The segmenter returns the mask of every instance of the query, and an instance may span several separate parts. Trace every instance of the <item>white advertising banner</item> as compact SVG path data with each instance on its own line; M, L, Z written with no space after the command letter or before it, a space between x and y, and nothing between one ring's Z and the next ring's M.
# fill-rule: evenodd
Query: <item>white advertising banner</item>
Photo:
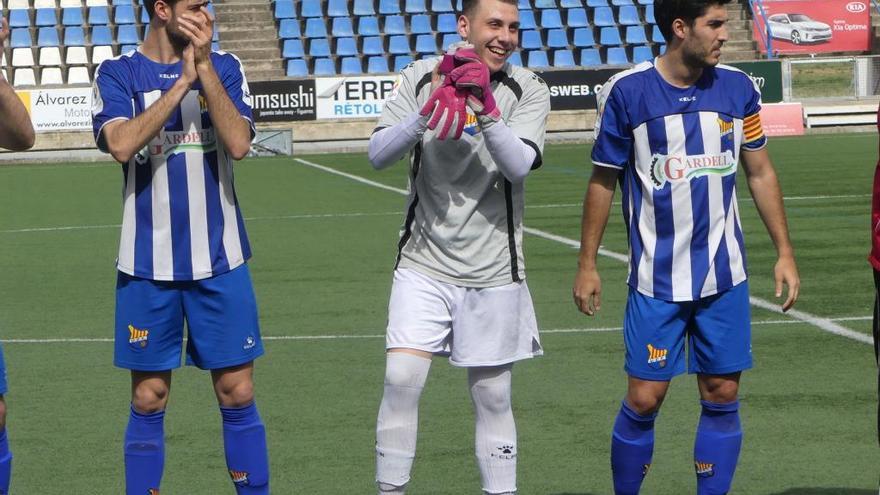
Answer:
M384 103L394 89L398 75L392 75L336 78L320 78L315 81L317 97L317 119L377 118L381 115Z
M79 130L92 130L91 109L92 88L76 88L37 90L16 91L29 113L36 132L49 132Z

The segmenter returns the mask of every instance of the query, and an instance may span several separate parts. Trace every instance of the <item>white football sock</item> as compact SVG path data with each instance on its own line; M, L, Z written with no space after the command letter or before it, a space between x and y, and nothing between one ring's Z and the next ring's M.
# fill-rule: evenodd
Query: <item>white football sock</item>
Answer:
M386 370L383 396L377 420L376 467L376 479L382 494L403 494L405 486L410 478L410 472L415 454L418 422L418 404L432 360L411 354L398 352L388 352L386 359Z
M488 494L511 494L516 492L516 429L511 404L511 365L498 367L468 368L468 376L470 389L475 411L475 451L484 492Z

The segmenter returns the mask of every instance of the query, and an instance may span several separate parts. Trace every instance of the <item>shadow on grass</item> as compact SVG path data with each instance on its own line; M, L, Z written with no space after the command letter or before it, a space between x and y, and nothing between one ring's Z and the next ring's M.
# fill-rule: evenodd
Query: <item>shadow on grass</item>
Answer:
M817 488L802 487L798 488L792 488L781 492L777 492L771 495L877 495L877 490L854 489L848 488Z

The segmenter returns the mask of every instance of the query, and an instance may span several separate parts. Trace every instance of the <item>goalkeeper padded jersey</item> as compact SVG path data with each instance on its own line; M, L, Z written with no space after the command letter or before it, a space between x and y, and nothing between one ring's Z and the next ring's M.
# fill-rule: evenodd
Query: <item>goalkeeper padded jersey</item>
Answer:
M629 285L647 296L669 301L692 301L724 291L747 279L744 241L736 197L736 172L741 149L755 151L767 145L759 114L761 106L759 90L748 75L737 69L722 65L705 69L700 79L688 88L674 87L663 79L651 60L612 77L599 94L599 113L595 128L596 141L592 151L593 165L622 169L621 180L623 212L629 237Z
M200 95L201 83L196 81L155 137L127 163L123 164L123 218L117 268L126 274L153 280L197 280L219 275L237 267L251 257L251 251L233 184L233 161L214 129L204 96ZM133 51L102 63L96 71L93 89L93 131L99 150L108 151L102 128L111 121L134 119L167 92L180 76L182 63L161 64L151 60L138 51ZM211 53L213 65L228 94L241 116L250 122L252 138L254 131L250 94L241 62L233 55L220 51Z
M511 183L500 173L487 148L477 119L470 110L461 139L437 140L434 131L428 130L410 153L409 194L406 203L406 217L400 232L397 263L401 267L411 268L437 280L464 287L492 287L520 281L525 278L522 233L524 185ZM532 168L540 166L547 118L550 110L549 89L537 75L521 67L505 64L502 70L491 76L491 87L503 120L517 136L538 152ZM420 111L432 92L431 75L440 58L432 58L413 62L401 71L395 90L386 102L377 130L395 125L407 116Z

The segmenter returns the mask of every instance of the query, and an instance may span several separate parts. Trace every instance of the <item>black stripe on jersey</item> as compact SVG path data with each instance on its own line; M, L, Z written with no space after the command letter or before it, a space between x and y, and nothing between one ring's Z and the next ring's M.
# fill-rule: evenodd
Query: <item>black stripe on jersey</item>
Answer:
M504 71L498 71L491 76L490 80L506 86L513 92L518 102L522 97L523 90L520 85Z
M518 258L516 242L516 236L514 218L512 191L512 186L511 182L505 179L504 183L504 187L507 216L508 239L511 262L511 275L514 282L522 281L519 275Z
M394 268L396 270L399 264L402 254L402 250L412 236L412 225L415 219L415 211L419 201L415 183L420 168L421 152L421 143L417 143L414 149L411 168L411 186L413 191L413 199L408 210L405 222L405 230L398 243L398 253Z
M543 163L542 155L537 145L533 142L529 140L524 138L520 138L523 142L534 150L536 154L535 158L531 166L531 170L537 169L541 167Z
M430 84L432 80L433 71L425 74L417 84L415 90L415 94L416 98L417 98L422 88L426 85Z

